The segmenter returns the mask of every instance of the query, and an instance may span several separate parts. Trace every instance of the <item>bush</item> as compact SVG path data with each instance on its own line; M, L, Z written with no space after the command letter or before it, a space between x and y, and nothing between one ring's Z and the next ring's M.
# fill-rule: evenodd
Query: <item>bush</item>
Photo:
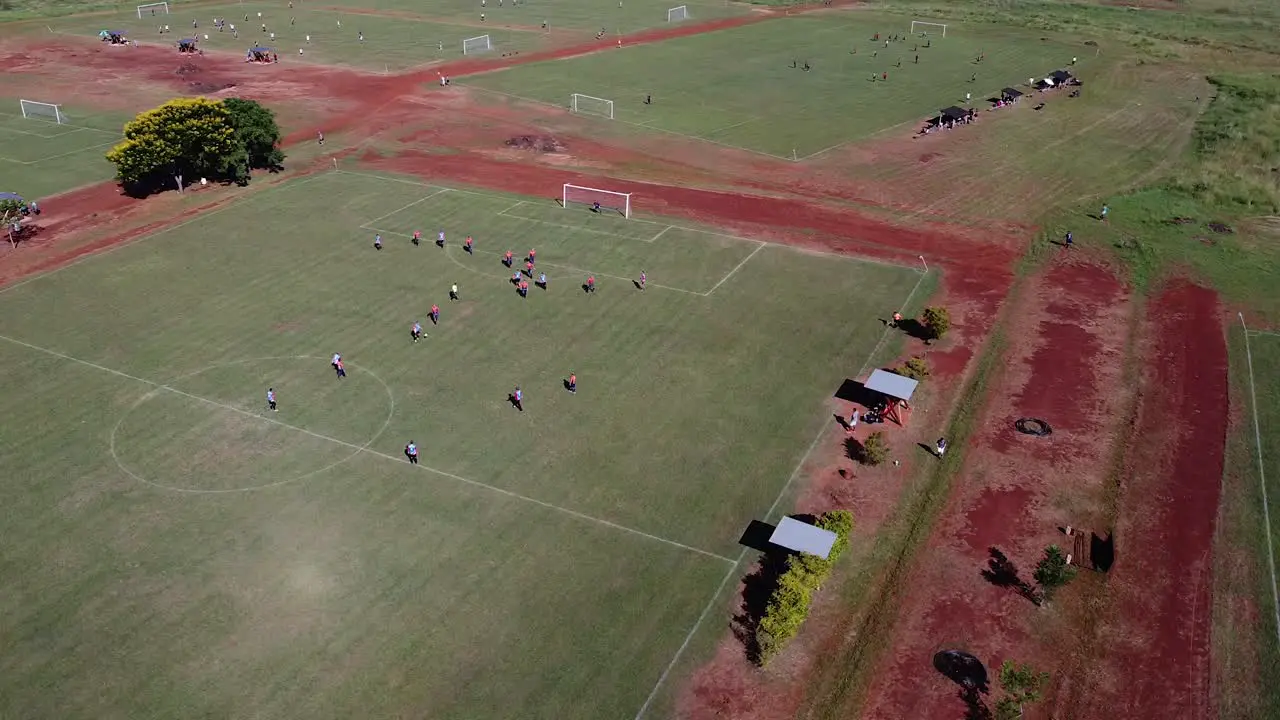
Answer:
M889 459L891 452L883 432L878 431L871 434L867 439L863 445L861 461L865 464L873 466L877 466L882 464Z
M945 307L937 306L925 308L922 317L922 323L928 335L928 339L941 339L949 330L951 325L948 311Z
M929 376L929 370L926 362L921 357L912 357L905 362L902 367L898 368L894 372L905 377L919 381Z
M838 510L825 513L816 521L815 526L835 532L838 537L827 559L808 554L798 554L788 558L785 571L779 576L776 587L771 594L764 615L756 627L757 664L763 666L777 654L787 642L795 636L806 618L812 602L812 596L830 576L834 563L848 548L848 539L853 527L852 515L848 511Z
M1040 586L1042 597L1047 601L1056 590L1070 582L1075 576L1075 569L1071 567L1061 549L1055 545L1051 545L1046 548L1044 556L1036 566L1033 577Z

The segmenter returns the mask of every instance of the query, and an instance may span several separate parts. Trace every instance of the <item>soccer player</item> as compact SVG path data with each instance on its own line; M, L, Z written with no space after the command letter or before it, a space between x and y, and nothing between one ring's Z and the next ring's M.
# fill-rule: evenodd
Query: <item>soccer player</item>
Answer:
M336 362L334 367L335 367L336 376L340 379L346 377L345 367L343 361L339 358Z
M274 412L278 411L276 397L275 393L273 388L269 388L266 394L267 403L270 410Z
M1071 231L1068 231L1065 236L1064 241L1064 247L1071 248L1073 244L1073 236Z
M334 353L331 360L331 366L336 370L338 365L341 360L341 355L338 353Z
M519 292L521 296L527 298L529 285L527 280L521 280L519 284Z
M422 328L419 322L415 321L411 328L411 336L414 343L417 343L423 335Z
M892 315L892 319L889 326L893 328L898 328L903 319L902 313L895 311Z
M418 464L418 449L416 445L412 440L405 447L404 452L409 462L414 465Z
M437 246L443 248L445 245L445 233L442 228L438 233Z
M516 386L511 396L511 399L514 405L519 411L523 412L523 393L519 386Z
M513 266L513 252L509 250L505 252L503 259L503 264L510 268Z
M946 438L939 438L935 444L935 449L937 457L942 458L947 448L948 444Z
M587 278L587 282L586 284L588 293L595 293L595 279L593 275L591 275Z
M576 375L572 370L567 381L567 388L570 393L576 394Z
M459 301L458 289L458 285L455 283L451 285L450 294L450 301Z
M382 249L382 239L380 234L375 234L374 245L375 249L380 250Z
M322 131L318 131L317 137L319 146L324 144L324 135Z
M527 275L531 278L533 277L533 270L534 266L532 261L526 261L526 267L525 271Z
M519 271L514 271L511 280L512 284L518 286L522 276L522 273Z
M547 290L547 278L545 273L540 273L538 283L537 283L542 289Z
M601 212L601 204L597 201L593 203L592 212L599 213Z
M1102 207L1100 214L1100 219L1105 222L1109 213L1109 206L1105 204Z
M464 250L469 254L473 254L473 240L471 236L467 236L464 243Z
M642 269L639 279L639 289L644 290L646 286L647 278L646 274Z
M652 103L652 98L651 94L647 94L646 97L644 104L649 105L653 104Z
M440 314L440 309L438 305L434 304L431 307L429 314L433 325L438 325L438 322Z
M536 249L531 249L528 254L527 259L529 263L536 263Z
M414 230L412 237L412 243L416 246L420 245L421 232L418 230Z

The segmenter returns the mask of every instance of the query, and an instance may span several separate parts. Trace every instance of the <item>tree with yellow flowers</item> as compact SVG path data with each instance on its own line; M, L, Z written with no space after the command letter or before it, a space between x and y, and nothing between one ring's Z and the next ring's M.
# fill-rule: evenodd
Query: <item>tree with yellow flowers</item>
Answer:
M201 178L247 182L250 168L268 166L275 170L284 157L277 149L279 131L270 112L252 101L235 101L238 105L202 98L171 100L154 109L142 113L124 126L124 140L109 151L105 158L116 165L118 179L130 194L145 195L174 186L181 192L185 184ZM249 129L238 127L247 123L256 126ZM265 133L259 130L264 124L268 127Z

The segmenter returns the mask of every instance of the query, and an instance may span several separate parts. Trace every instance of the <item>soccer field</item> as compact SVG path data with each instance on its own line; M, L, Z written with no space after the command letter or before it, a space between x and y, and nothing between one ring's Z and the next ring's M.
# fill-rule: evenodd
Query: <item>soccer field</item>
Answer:
M890 33L906 34L910 23L901 16L879 16L858 12L789 18L567 59L525 65L457 81L463 84L508 96L569 108L573 93L614 101L614 123L684 135L780 157L800 159L898 125L920 123L942 107L965 103L965 94L972 94L972 107L986 108L986 99L1007 86L1025 86L1027 79L1067 65L1079 49L1026 34L975 27L951 27L946 37L912 38L884 45Z
M105 160L104 154L122 138L124 117L89 113L77 107L63 106L64 125L51 119L27 118L21 114L19 99L0 99L5 110L0 113L0 192L20 192L25 198L36 200L86 184L114 177L114 167Z
M831 419L823 404L843 379L868 368L885 335L879 318L918 299L925 276L912 269L794 250L641 216L631 220L538 200L336 171L283 184L128 246L0 291L0 391L7 400L3 427L6 592L0 595L3 668L0 715L63 718L231 717L634 718L735 564L741 530L773 509L815 434ZM550 287L520 299L498 255L533 249ZM348 378L339 381L327 363L336 351L347 361ZM421 448L421 465L406 463L401 451L411 439ZM414 345L408 327L421 320L430 335ZM506 399L516 384L525 392L523 413ZM266 410L266 388L277 390L279 412ZM598 293L582 292L587 271L599 280ZM433 302L443 309L438 327L426 319ZM562 384L571 370L580 382L574 396ZM431 242L441 227L449 234L445 250ZM460 249L467 233L476 239L474 256ZM414 228L424 231L420 248L406 238ZM385 250L372 249L374 231L383 233ZM648 290L630 283L644 269Z

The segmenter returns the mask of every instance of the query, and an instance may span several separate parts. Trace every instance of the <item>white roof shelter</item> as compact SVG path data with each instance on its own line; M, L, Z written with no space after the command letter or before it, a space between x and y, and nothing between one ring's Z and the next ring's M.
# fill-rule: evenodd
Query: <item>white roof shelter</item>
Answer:
M898 400L909 401L918 385L918 381L895 373L877 369L870 376L864 385L865 388Z
M783 517L770 538L770 542L776 545L800 552L816 555L824 559L828 558L832 548L837 540L837 536L834 532L788 517Z

